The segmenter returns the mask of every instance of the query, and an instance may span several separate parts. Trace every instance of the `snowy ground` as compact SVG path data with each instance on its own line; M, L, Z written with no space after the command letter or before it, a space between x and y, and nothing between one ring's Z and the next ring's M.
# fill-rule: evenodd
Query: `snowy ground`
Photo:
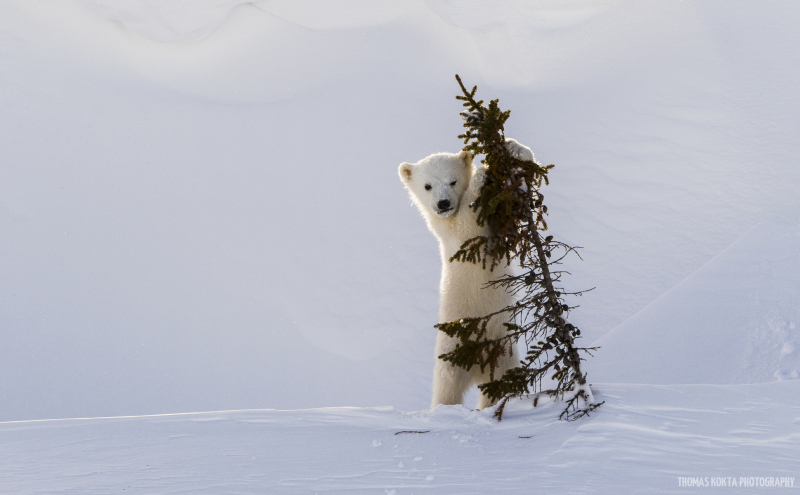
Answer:
M208 492L487 493L493 480L512 492L662 493L706 491L678 485L678 477L800 477L800 394L800 194L800 90L800 3L549 0L424 1L218 0L6 0L0 8L0 493ZM569 424L556 422L557 407L516 408L502 424L461 407L425 411L429 403L439 268L437 247L396 176L397 164L461 148L455 73L512 112L506 133L533 148L540 162L557 164L545 193L553 235L583 249L584 261L570 260L569 290L593 287L570 317L587 340L603 347L586 367L604 406L592 418ZM736 486L718 492L758 493L774 489ZM404 429L430 429L430 433L393 435Z
M128 493L389 493L404 494L447 493L472 494L503 493L696 493L708 490L715 493L776 493L773 483L788 484L794 493L800 487L797 469L800 446L800 380L759 386L749 385L600 385L595 394L607 403L591 420L568 423L555 420L556 404L548 403L533 411L528 403L510 405L505 419L498 424L488 411L478 412L459 406L442 406L434 410L408 413L390 407L228 411L154 416L12 422L0 424L0 473L4 493L76 493L89 494ZM709 488L686 487L679 478L708 478Z

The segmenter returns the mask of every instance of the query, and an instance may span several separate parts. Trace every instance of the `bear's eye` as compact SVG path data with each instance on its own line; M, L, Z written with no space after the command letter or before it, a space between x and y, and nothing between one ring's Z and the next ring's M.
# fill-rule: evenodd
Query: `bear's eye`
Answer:
M451 186L455 186L457 182L456 180L455 180L451 182L450 185Z
M425 187L426 190L430 191L432 188L433 187L429 184L426 184Z

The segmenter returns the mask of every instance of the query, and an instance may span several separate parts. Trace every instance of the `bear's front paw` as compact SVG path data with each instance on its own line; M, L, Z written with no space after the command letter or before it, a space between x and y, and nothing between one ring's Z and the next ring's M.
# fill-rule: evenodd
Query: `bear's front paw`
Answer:
M531 149L515 140L511 138L506 138L505 144L506 148L512 156L518 160L523 161L535 161L534 155Z
M477 168L474 172L470 182L470 189L475 192L478 192L483 186L486 180L486 174L488 169L484 166L482 166Z

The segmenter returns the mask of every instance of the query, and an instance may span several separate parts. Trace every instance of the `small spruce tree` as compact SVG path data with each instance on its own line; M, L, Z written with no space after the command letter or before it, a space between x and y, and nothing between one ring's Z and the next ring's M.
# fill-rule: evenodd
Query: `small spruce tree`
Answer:
M534 394L533 406L537 405L541 393L564 401L566 405L559 418L571 421L588 414L602 404L595 401L581 366L581 353L591 354L592 348L578 347L575 342L580 336L580 330L566 320L569 307L564 300L564 295L578 295L584 292L566 292L559 285L563 271L553 269L568 253L576 253L576 248L554 240L552 235L544 237L540 233L547 230L547 210L540 190L543 183L549 185L548 172L555 166L517 159L505 146L504 125L511 112L499 110L498 100L492 100L487 107L482 100L475 101L476 86L468 92L459 76L455 75L463 94L456 97L467 108L461 114L466 132L459 136L466 143L463 149L485 157L482 161L487 167L486 179L477 200L469 206L476 211L478 225L489 225L490 237L477 237L467 240L449 261L479 263L490 271L502 263L517 263L521 269L520 275L505 275L489 283L493 287L501 287L515 295L515 303L497 312L480 317L436 324L436 328L460 340L454 350L438 357L467 370L479 365L483 373L488 366L491 380L478 386L482 392L499 404L494 415L500 420L506 404L511 398ZM500 357L507 354L521 339L526 343L527 351L519 366L495 378L494 373ZM506 319L507 336L493 339L487 338L486 330L489 319L496 316ZM555 386L545 386L542 381L549 375Z

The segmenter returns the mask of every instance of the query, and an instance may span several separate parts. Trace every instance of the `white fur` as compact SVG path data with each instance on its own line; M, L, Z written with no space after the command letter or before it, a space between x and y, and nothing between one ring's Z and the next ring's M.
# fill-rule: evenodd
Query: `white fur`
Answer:
M476 224L476 214L469 206L478 196L485 177L486 168L474 169L472 156L463 150L460 154L436 153L414 164L402 163L399 168L400 177L431 231L439 239L442 262L439 321L446 322L466 317L479 317L500 310L513 302L512 296L502 289L485 288L486 283L507 273L509 267L499 266L492 272L478 264L447 261L467 239L488 234L487 229ZM458 341L439 331L435 348L436 362L434 369L432 407L442 404L462 404L465 392L474 384L485 383L489 378L489 368L484 374L476 367L468 371L438 359L439 355L452 351ZM502 357L494 376L499 376L520 362L514 345L513 354ZM487 329L490 337L498 337L504 334L502 314L491 319ZM533 157L529 149L512 140L508 140L509 149L526 157L525 150ZM480 410L493 404L481 393L477 405ZM443 211L438 207L444 199L453 205L452 211ZM430 185L430 190L426 190L425 185Z
M505 145L507 149L513 157L521 161L535 161L534 155L531 149L515 140L511 138L505 138Z

